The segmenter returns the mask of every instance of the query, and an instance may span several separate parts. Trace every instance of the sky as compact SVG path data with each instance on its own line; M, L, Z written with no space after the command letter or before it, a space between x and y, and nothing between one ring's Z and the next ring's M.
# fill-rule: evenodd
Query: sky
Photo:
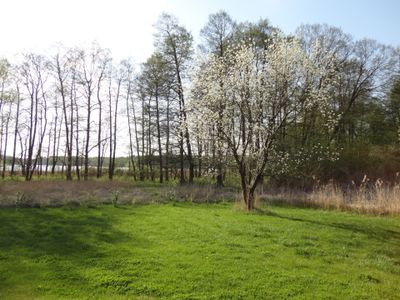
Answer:
M118 60L131 56L136 63L144 62L153 50L153 42L154 24L161 12L173 13L194 36L197 43L199 40L199 31L207 21L208 15L223 9L238 21L256 21L262 18L267 18L273 26L279 27L287 34L292 33L300 24L325 23L337 26L358 39L366 37L375 39L382 43L400 46L400 0L251 0L244 1L232 0L98 0L0 0L0 55L13 60L15 54L32 51L44 53L59 42L67 46L86 46L95 40L103 47L110 49L114 58Z

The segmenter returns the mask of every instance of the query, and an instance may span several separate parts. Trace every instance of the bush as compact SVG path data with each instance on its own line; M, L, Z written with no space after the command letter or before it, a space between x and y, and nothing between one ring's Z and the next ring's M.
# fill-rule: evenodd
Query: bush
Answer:
M116 190L112 192L112 204L115 206L113 207L117 207L119 195L119 190Z

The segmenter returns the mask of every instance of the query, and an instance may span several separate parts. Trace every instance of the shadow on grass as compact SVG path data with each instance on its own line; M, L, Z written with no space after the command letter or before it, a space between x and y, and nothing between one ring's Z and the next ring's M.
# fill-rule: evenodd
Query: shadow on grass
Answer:
M116 221L109 216L99 215L93 215L93 209L78 209L22 209L16 210L8 209L3 211L0 221L0 250L26 250L31 254L42 254L64 256L72 257L76 254L80 256L87 253L94 254L99 254L98 245L102 243L113 243L124 242L128 238L133 238L115 229L114 225Z
M384 228L380 226L369 226L364 222L360 223L355 221L351 222L333 222L328 220L324 221L317 220L298 217L290 216L266 210L262 214L269 216L287 220L325 227L330 227L335 229L339 229L349 231L353 233L365 235L369 239L373 239L380 242L387 243L391 243L396 248L392 249L398 254L400 253L400 231L396 231L389 229Z
M0 210L0 252L7 263L0 269L13 276L20 276L20 281L25 282L31 279L36 282L49 280L54 283L70 282L72 286L90 286L83 274L82 270L97 265L101 267L104 262L110 259L110 251L117 249L119 245L128 243L134 247L148 247L148 241L143 238L133 236L117 229L118 212L113 213L92 209L65 209L34 209L6 209ZM0 291L8 286L6 281L0 284ZM28 274L24 275L25 270Z

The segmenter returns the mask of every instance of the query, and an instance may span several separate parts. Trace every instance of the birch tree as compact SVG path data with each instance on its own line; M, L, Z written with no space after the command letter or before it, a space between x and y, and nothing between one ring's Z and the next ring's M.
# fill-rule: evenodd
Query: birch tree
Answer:
M46 71L48 68L48 62L44 56L33 54L26 54L20 69L20 74L29 99L28 116L27 128L28 130L27 136L28 142L27 153L25 168L25 178L27 182L31 180L36 168L39 157L40 158L44 136L46 131L47 123L47 107L45 83L48 77Z
M188 129L185 124L187 124L187 106L184 90L184 85L185 75L187 75L187 69L191 60L193 49L193 37L184 27L179 24L176 18L171 15L166 14L162 14L157 24L157 29L155 45L163 56L164 59L174 72L175 82L174 91L178 96L180 112L180 145L181 167L180 182L181 184L185 183L182 158L184 151L183 144L186 143L186 155L189 165L189 183L193 183L194 173L194 164L190 134Z

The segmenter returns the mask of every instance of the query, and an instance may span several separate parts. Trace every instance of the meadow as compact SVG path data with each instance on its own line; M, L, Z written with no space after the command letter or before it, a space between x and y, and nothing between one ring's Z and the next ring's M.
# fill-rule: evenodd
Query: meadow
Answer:
M260 203L257 210L250 213L245 211L236 202L202 203L169 201L165 203L139 204L81 204L70 202L58 207L0 208L0 299L289 299L397 299L400 292L400 219L395 216L378 216L332 210L327 210Z
M328 14L314 1L279 1L292 3L270 8L269 1L251 1L245 6L234 1L145 1L97 1L95 5L62 5L63 13L50 1L21 1L16 5L2 5L4 21L0 54L0 299L380 299L400 299L400 58L399 35L391 28L400 28L397 6L370 1L354 7L347 1L331 1ZM320 20L321 24L303 23L304 20ZM271 11L277 24L269 21Z

